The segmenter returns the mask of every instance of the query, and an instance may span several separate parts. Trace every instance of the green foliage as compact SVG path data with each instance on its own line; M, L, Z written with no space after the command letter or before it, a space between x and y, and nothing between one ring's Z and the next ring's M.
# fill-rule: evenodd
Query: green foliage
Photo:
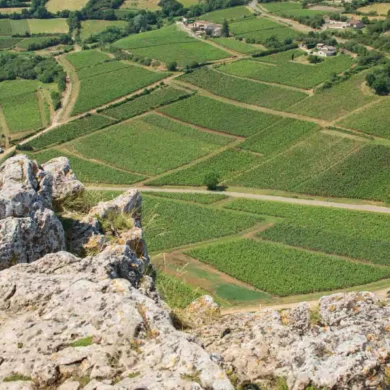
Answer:
M346 55L340 55L332 58L328 58L321 63L314 66L300 63L286 61L285 63L280 63L276 66L271 66L260 63L259 61L245 60L228 64L219 68L222 71L234 75L270 82L288 85L301 88L309 89L327 80L334 73L340 73L350 68L353 63L353 59ZM261 60L267 57L260 57Z
M260 112L251 110L228 104L209 98L196 95L192 97L172 104L159 110L164 113L182 120L191 123L211 129L241 136L249 136L258 132L278 120L278 117Z
M280 296L330 290L364 284L382 279L390 276L390 269L385 269L365 264L352 262L339 258L286 247L278 244L261 241L255 241L247 239L241 239L221 244L211 245L207 247L188 251L189 255L215 267L220 270L259 289Z
M243 6L236 6L238 7L233 7L215 11L210 12L205 14L201 16L201 19L216 23L222 24L225 20L229 21L229 22L255 16L247 7Z
M154 114L146 116L128 123L123 123L113 126L106 130L77 140L68 146L69 150L74 150L87 158L99 160L110 164L115 167L148 175L155 175L183 165L212 152L231 141L227 138L219 135L207 133Z
M390 177L389 173L390 165L390 148L382 145L367 145L340 163L313 179L299 186L298 191L315 195L355 198L385 201L389 198L390 190Z
M178 66L183 67L194 62L200 63L229 57L229 54L222 50L190 37L187 33L177 29L176 25L172 25L167 27L135 35L131 35L116 42L113 46L123 49L131 51L133 54L151 58L167 63L176 62Z
M298 142L299 142L313 133L319 126L311 122L306 122L289 118L285 118L262 131L250 137L239 146L242 148L247 149L255 152L264 154L266 156L277 154L291 147Z
M31 381L32 380L31 377L26 376L21 374L14 374L9 376L8 376L3 379L3 382L9 383L7 382L27 381Z
M343 160L346 155L355 151L363 145L362 142L356 141L352 139L320 133L316 133L311 136L306 138L304 142L298 143L283 154L277 158L267 161L263 164L247 173L240 176L227 183L249 187L275 189L290 191L299 191L300 186L307 180L311 179L325 171L331 166Z
M93 338L94 337L90 336L75 341L70 344L71 347L85 347L89 346L93 344Z
M214 171L218 173L222 182L261 163L261 157L247 152L230 149L199 163L180 171L172 173L157 179L148 182L147 185L178 185L201 186L205 184L204 179L207 174Z
M1 37L0 38L0 50L6 49L10 49L11 48L18 44L21 40L21 38L20 38Z
M220 175L216 172L215 171L211 171L204 176L204 185L208 188L206 189L214 191L217 190L220 179Z
M203 67L193 72L181 76L180 80L187 82L205 89L215 94L242 102L274 109L281 110L293 105L307 97L305 93L291 90L276 86L264 84L227 75L208 68Z
M103 219L97 216L101 227L105 235L119 236L120 232L128 231L134 227L132 218L131 218L124 214L120 212L116 211L108 211Z
M172 199L175 200L180 200L188 202L192 202L202 204L208 205L228 198L226 195L218 194L186 193L164 192L148 192L148 196L153 196Z
M95 115L87 115L81 118L72 121L61 126L56 127L52 130L43 134L36 138L30 141L26 144L37 150L67 142L79 137L108 126L116 122L106 117L94 114Z
M102 113L111 117L121 120L127 119L153 109L160 107L189 96L188 93L178 89L168 86L169 87L159 88L154 91L147 93L125 102L102 111Z
M93 108L98 107L135 91L160 80L168 76L166 73L162 73L152 72L137 66L128 65L123 69L117 70L109 73L105 73L85 79L81 79L80 92L72 113L74 115L87 111Z
M69 159L72 169L75 173L78 179L85 183L90 183L122 184L129 185L142 180L146 178L143 176L128 172L122 171L106 165L100 164L94 161L89 161L64 152L63 150L49 149L38 153L30 154L30 157L36 159L41 163L46 162L53 158L63 156Z
M167 63L167 70L170 71L176 71L177 69L177 63L176 61L172 61L172 62Z
M287 204L278 202L268 202L238 199L225 205L226 208L262 215L283 218L283 220L260 234L263 239L281 242L290 245L324 252L372 262L378 264L390 265L388 255L390 248L390 241L387 233L390 228L390 216L383 214L368 213L337 209Z
M227 211L194 204L185 204L172 200L153 197L147 195L143 195L143 209L145 233L146 240L148 244L148 249L152 252L162 251L178 247L189 244L226 236L236 234L259 223L262 219L256 216L235 214Z
M173 309L177 308L182 309L186 308L191 302L203 295L199 289L195 289L189 285L183 282L182 280L169 275L161 271L157 272L156 285L159 292L162 296L165 302Z
M259 51L259 48L253 45L246 43L241 40L233 38L219 37L221 38L213 38L212 41L225 48L233 50L239 53L246 54L251 54Z

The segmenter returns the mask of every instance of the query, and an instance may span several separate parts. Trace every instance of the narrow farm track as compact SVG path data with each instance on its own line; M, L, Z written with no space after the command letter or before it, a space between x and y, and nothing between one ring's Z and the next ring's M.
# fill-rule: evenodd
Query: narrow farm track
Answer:
M5 146L6 150L9 146L10 131L7 123L6 120L2 106L0 104L0 127L2 130L3 135L4 133L5 139Z
M366 204L339 203L331 201L293 198L280 196L256 194L250 193L225 191L221 194L234 198L241 198L268 201L273 201L292 204L324 207L369 212L390 214L390 209L389 207ZM138 189L142 192L155 192L178 193L201 194L210 194L211 191L195 189L181 189L177 188L155 187L151 188L147 187L141 187ZM132 187L126 186L87 186L88 189L98 191L98 190L115 191L125 191L131 188L138 187L136 186Z

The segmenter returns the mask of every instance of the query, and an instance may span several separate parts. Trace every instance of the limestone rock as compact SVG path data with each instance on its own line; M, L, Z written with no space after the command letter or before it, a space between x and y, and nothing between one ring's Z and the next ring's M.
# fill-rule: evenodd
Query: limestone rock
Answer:
M65 200L74 198L82 194L84 190L83 184L79 181L77 179L70 167L70 163L67 157L59 157L53 159L49 161L43 165L43 169L51 174L53 178L53 191L52 196L55 203L59 204Z
M196 343L193 336L176 330L173 325L168 311L136 288L146 276L142 274L143 265L129 246L110 246L97 256L80 259L67 252L50 253L32 264L20 264L0 272L0 353L3 360L0 366L0 383L8 376L18 374L31 377L32 381L22 382L26 388L36 389L48 387L76 390L80 378L89 382L85 389L145 389L156 390L199 389L234 390L224 372L205 350Z
M64 231L62 225L50 207L52 203L52 187L53 179L50 173L43 171L36 162L29 160L26 156L18 155L7 160L0 168L0 270L18 263L28 263L36 260L48 253L59 251L65 249Z
M191 303L186 307L185 312L190 322L197 326L215 321L216 319L220 317L220 306L216 303L212 297L208 295L205 295L200 297Z
M363 292L359 293L335 294L321 299L319 310L320 323L310 325L310 313L308 305L302 304L287 312L287 316L274 310L269 309L257 312L224 316L216 323L199 328L195 333L207 346L207 350L222 357L227 368L235 373L240 380L259 384L268 383L280 377L287 379L288 388L292 390L304 390L309 386L322 389L352 389L357 390L383 388L387 388L390 353L390 307L377 301L372 293Z

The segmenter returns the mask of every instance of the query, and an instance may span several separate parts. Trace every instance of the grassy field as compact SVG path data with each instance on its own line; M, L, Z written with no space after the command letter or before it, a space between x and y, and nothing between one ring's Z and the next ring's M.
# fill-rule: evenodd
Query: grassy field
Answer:
M28 7L20 7L14 8L10 7L12 8L0 8L0 14L7 15L15 13L19 14L22 13L23 10L28 10Z
M198 70L184 75L179 79L200 87L218 95L242 102L274 109L282 110L293 105L306 98L308 96L303 92L290 90L277 86L269 85L249 80L242 79L218 72L208 68L202 68Z
M219 45L231 50L244 54L250 54L261 51L261 49L260 48L234 38L229 38L222 37L218 38L214 38L211 40Z
M363 7L356 9L360 12L366 13L375 12L379 15L387 16L387 14L390 9L390 4L386 3L376 3Z
M249 136L258 132L273 123L280 119L276 116L231 105L206 97L196 95L192 97L172 104L166 107L159 109L163 113L181 120L210 129L219 131L234 135L243 136Z
M329 197L343 197L383 201L390 201L390 148L382 145L367 145L356 153L352 155L342 162L333 167L309 182L303 183L297 190L302 192Z
M163 73L153 72L140 67L126 64L125 66L120 65L118 70L112 71L113 63L98 65L92 70L92 74L98 71L97 75L86 78L89 68L85 69L86 60L84 56L79 59L75 59L76 54L66 57L71 59L71 62L82 63L80 90L78 98L71 114L76 115L108 103L114 100L129 94L156 82L168 76L168 73ZM100 61L100 56L97 58L92 57L88 59L88 64L94 61ZM106 70L109 73L99 73ZM117 80L121 80L120 84Z
M158 2L159 4L159 0L125 0L123 4L121 5L121 9L136 9L134 10L144 9L152 11L155 11L159 9Z
M348 80L336 85L329 89L321 90L316 91L315 95L285 110L295 113L325 120L335 120L357 109L380 98L372 93L366 93L362 88L365 78L365 73L361 73L353 76Z
M247 240L238 240L227 243L212 245L205 248L191 250L186 252L191 256L213 266L222 271L257 288L279 296L284 296L336 289L364 284L382 279L390 276L390 269L385 269L369 265L356 263L323 254L312 253L293 248L288 248L279 244L245 239Z
M263 154L268 157L280 153L289 148L313 134L318 127L317 125L310 122L305 122L298 120L288 118L287 117L257 134L250 137L239 146L242 148Z
M287 61L274 66L263 64L259 61L245 60L228 64L220 67L220 70L229 74L250 78L262 81L277 83L306 89L310 89L330 79L333 73L340 73L350 68L353 63L353 59L346 55L339 55L339 56L327 59L321 63L314 65Z
M193 204L186 204L168 199L159 198L143 194L143 209L145 232L145 236L148 243L148 248L150 252L159 252L185 245L235 234L241 231L249 228L263 221L259 216L239 214L233 213L228 210L221 210L206 206Z
M68 54L66 58L77 71L79 71L85 68L92 67L99 65L111 60L108 55L97 50L86 50L80 52Z
M254 188L275 189L296 192L305 181L312 179L343 159L349 154L361 147L363 143L355 140L321 133L317 133L288 149L281 155L276 158L269 160L259 167L228 182L228 184Z
M244 6L235 6L237 7L228 8L207 13L201 16L200 19L222 24L225 19L230 22L250 17L255 15L246 7Z
M81 32L80 36L82 40L84 40L88 38L92 35L104 31L106 28L111 27L115 27L124 28L127 26L127 22L123 21L117 21L95 20L87 20L81 22Z
M10 23L13 35L23 35L35 33L31 30L30 25L30 21L25 19L21 19L23 20L10 20ZM37 24L39 22L43 22L43 24L45 24L44 20L37 20Z
M258 234L264 239L282 243L292 246L353 258L384 265L390 265L388 254L390 249L390 241L388 233L390 226L390 215L308 206L296 205L277 202L270 202L238 199L226 204L227 208L254 214L264 217L275 217L280 219L273 227Z
M95 66L84 68L78 71L78 78L81 80L105 74L105 73L109 73L128 68L126 67L128 66L124 63L116 60L110 60L110 61L95 65Z
M49 0L45 5L48 11L52 13L56 13L60 11L65 10L75 11L80 10L87 4L88 0L67 0L66 3L62 0Z
M16 45L23 39L21 38L16 38L4 37L0 37L0 50L9 49L13 48Z
M292 18L297 17L302 17L318 15L324 15L330 12L327 11L306 9L302 8L301 3L297 2L290 2L275 2L267 3L263 5L268 11L279 16L284 17Z
M43 134L27 143L27 145L31 147L35 150L41 149L67 142L79 137L87 134L114 123L115 121L99 115L88 115L57 127L50 131Z
M203 186L205 176L211 172L215 172L219 174L221 183L233 176L237 175L246 170L261 163L262 157L245 151L230 149L221 153L186 169L163 176L147 183L149 185L164 186L162 185L185 186Z
M130 185L145 179L144 176L122 171L106 165L100 164L94 161L89 161L65 152L59 149L54 148L52 149L48 149L37 153L29 154L31 158L37 159L40 163L44 163L53 158L62 156L68 158L72 168L78 179L85 183L98 184L96 183L107 184Z
M8 36L12 35L12 30L11 26L10 21L9 19L0 19L0 36Z
M235 22L230 24L230 31L237 37L254 39L256 43L265 44L266 40L271 37L276 37L278 40L283 41L289 38L294 38L298 37L299 33L292 29L284 25L282 25L265 18L248 18L243 20Z
M120 120L124 120L162 106L181 99L189 95L187 93L181 90L170 87L163 87L165 88L160 88L148 94L144 95L105 110L101 113Z
M230 55L223 50L202 42L191 37L187 33L178 30L176 25L171 25L160 29L139 34L131 35L116 42L114 45L119 48L128 50L134 54L158 60L167 63L176 61L179 66L183 66L195 62L202 63L229 57Z
M58 19L28 19L29 30L31 34L41 34L43 33L50 34L69 33L69 27L66 19L56 18Z
M119 168L147 175L155 175L188 163L200 157L209 154L232 140L222 136L202 132L191 127L183 125L160 116L151 114L145 117L108 128L103 132L96 133L78 140L66 146L69 151L74 151L88 158L100 160Z
M337 123L341 126L360 131L368 134L390 139L390 128L389 107L389 100L386 98L379 102L348 117Z

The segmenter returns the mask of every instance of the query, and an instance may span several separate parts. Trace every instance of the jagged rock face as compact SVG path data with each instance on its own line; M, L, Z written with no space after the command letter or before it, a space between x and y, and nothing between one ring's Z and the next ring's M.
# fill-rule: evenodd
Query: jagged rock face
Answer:
M43 164L43 169L51 174L53 178L53 185L52 198L55 203L59 204L67 199L71 199L81 195L84 190L83 184L79 181L77 179L70 167L70 163L67 157L59 157L51 160L45 164Z
M56 252L65 249L64 230L59 220L51 209L52 201L52 190L53 178L51 174L42 170L36 162L29 160L26 156L21 155L8 159L0 168L0 270L18 263L28 263L36 260L48 253Z
M310 324L310 314L308 305L304 303L289 311L266 310L255 313L238 314L224 317L217 323L198 329L196 333L204 341L208 351L222 356L227 368L233 371L243 381L259 383L280 377L286 378L289 389L296 390L303 390L310 386L319 389L351 389L355 390L388 388L390 367L390 307L378 301L372 293L361 293L337 294L321 298L319 308L320 325Z
M86 389L146 389L150 390L169 389L193 390L198 389L234 390L224 373L205 350L194 342L194 337L174 329L168 312L158 300L158 296L148 287L146 295L136 288L144 284L154 286L149 277L143 274L143 264L128 246L115 246L108 248L98 256L81 259L66 252L50 254L31 264L18 265L0 272L0 382L14 374L24 375L28 380L22 384L33 389L48 386L65 389L78 389L79 378L87 378L91 380Z

